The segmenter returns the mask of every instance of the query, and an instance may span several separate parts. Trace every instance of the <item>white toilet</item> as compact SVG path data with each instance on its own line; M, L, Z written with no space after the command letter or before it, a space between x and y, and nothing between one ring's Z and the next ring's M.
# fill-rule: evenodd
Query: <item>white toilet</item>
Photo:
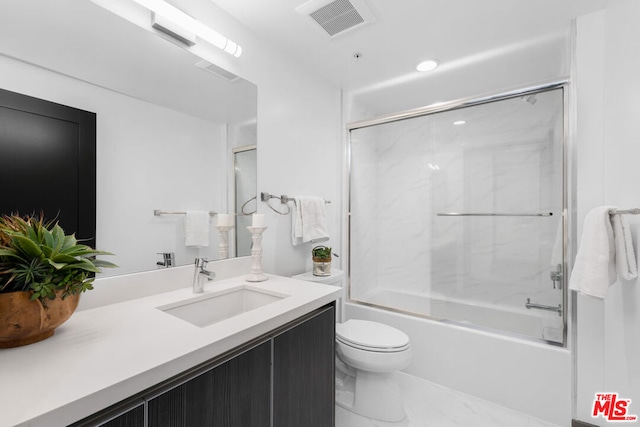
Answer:
M342 301L338 300L337 310L336 339L336 404L345 409L365 417L391 423L402 422L405 418L399 387L395 378L395 372L407 368L411 360L411 351L409 337L400 330L381 323L364 320L350 319L340 323L342 319ZM344 272L334 269L331 276L325 277L313 276L310 271L292 278L338 286L342 286Z

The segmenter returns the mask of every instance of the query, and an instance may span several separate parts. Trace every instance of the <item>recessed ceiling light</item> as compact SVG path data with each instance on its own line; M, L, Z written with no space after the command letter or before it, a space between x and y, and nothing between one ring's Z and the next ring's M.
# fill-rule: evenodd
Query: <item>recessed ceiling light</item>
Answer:
M438 65L438 61L432 59L430 60L426 60L422 62L419 63L416 68L418 71L425 72L434 70Z
M462 120L456 120L458 121L454 121L453 124L454 125L458 126L466 124L466 121Z

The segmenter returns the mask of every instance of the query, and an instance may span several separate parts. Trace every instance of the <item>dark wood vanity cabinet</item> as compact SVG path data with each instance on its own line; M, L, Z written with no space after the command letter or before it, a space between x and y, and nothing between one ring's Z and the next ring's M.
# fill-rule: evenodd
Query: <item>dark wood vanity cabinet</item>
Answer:
M222 358L213 360L73 425L73 427L97 426L118 427L328 427L334 426L334 367L335 309L332 303L275 330Z
M210 370L203 373L173 388L147 400L148 427L203 426L243 426L270 427L270 372L271 342L267 341Z
M273 427L329 427L334 425L335 378L334 374L335 312L331 309L317 315L273 337Z

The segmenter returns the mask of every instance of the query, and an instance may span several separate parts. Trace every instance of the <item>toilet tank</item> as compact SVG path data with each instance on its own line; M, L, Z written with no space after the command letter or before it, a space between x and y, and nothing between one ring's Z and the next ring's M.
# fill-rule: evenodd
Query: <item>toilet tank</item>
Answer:
M342 291L336 302L336 321L341 322L343 318L343 312L344 306L343 302L344 292L343 281L344 283L344 272L338 269L332 268L332 273L328 276L316 276L310 271L300 274L292 276L293 279L319 283L341 287Z

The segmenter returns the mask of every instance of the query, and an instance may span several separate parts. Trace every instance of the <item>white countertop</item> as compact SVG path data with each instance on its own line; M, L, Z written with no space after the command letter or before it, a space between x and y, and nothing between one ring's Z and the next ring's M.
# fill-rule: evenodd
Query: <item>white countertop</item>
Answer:
M270 275L268 281L250 284L240 277L205 283L205 293L211 293L245 284L288 296L283 299L206 327L199 327L161 311L157 307L194 297L191 287L76 312L67 322L57 329L54 336L38 343L11 349L0 349L0 426L20 426L39 427L66 426L201 363L239 346L336 299L341 291L338 287L319 284Z

